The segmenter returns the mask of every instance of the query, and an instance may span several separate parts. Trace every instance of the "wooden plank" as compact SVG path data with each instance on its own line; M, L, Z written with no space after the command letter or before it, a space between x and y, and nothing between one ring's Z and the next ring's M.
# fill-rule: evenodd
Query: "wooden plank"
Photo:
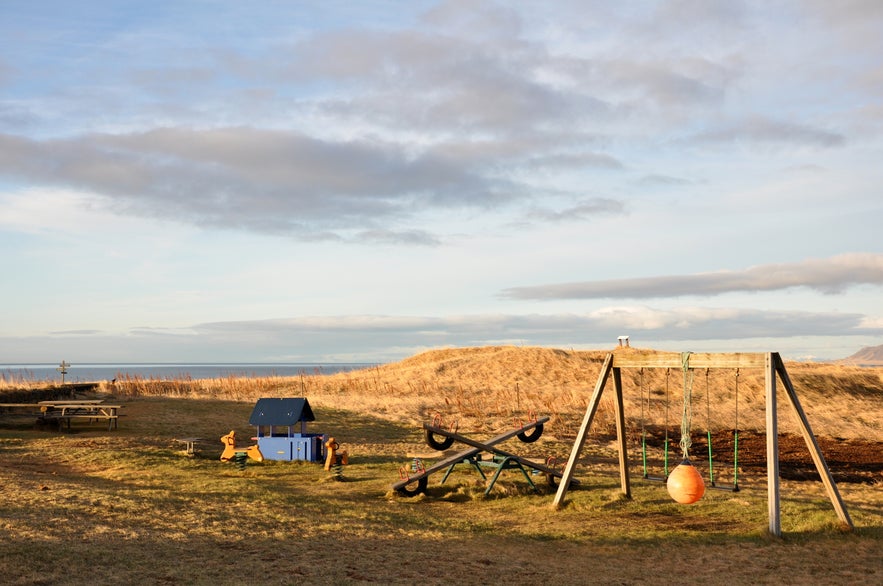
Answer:
M702 368L765 368L765 355L761 353L689 353L689 368L697 369ZM623 351L613 353L616 367L625 368L662 368L683 369L682 353L672 352L656 352L650 353L638 351Z
M617 442L620 470L621 491L627 498L631 498L630 485L630 481L628 472L627 449L624 410L623 391L620 368L615 367L612 369L615 393L615 400L614 404L617 436Z
M119 409L123 405L107 405L103 404L103 400L85 400L83 401L42 401L35 403L0 403L0 408L10 408L33 409L46 411L53 409L98 408Z
M118 415L105 414L99 413L73 413L69 414L61 413L56 414L52 413L43 417L51 419L55 418L76 419L118 419Z
M775 536L781 536L780 507L780 479L777 422L777 406L775 370L771 353L767 353L766 357L765 380L765 389L767 468L769 533Z
M59 404L47 408L47 412L59 411L63 414L71 413L72 414L97 414L116 415L116 412L123 406L119 405L73 405Z
M806 415L803 410L781 357L776 352L773 356L775 368L787 391L786 396L799 421L801 432L830 499L840 520L850 528L854 529L853 523L847 511L841 496L814 435Z
M38 404L41 405L55 406L60 405L94 405L103 403L104 399L92 399L88 400L53 400L39 401Z
M392 488L396 490L429 475L475 455L485 450L489 447L513 437L519 434L534 428L538 425L547 422L550 418L544 417L532 422L529 422L520 428L514 429L485 441L481 448L473 447L459 452L433 465L426 469L421 473L399 481L393 484ZM424 424L424 429L430 429L442 435L448 436L457 435L443 429Z
M603 364L591 399L575 441L552 505L558 508L562 505L568 489L573 477L575 466L585 442L587 434L597 410L604 387L613 365L613 354L608 354Z

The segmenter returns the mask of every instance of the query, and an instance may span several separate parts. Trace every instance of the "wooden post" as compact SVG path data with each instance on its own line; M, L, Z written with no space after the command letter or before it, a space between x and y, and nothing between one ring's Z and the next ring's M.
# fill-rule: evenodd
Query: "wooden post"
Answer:
M838 516L842 522L853 530L854 526L842 500L841 496L810 426L809 422L802 408L784 364L780 356L776 352L773 356L776 370L787 392L787 397L791 406L798 418L801 432L809 450L814 463L828 494L830 500Z
M775 536L781 536L780 509L780 490L777 419L776 376L772 353L767 353L765 359L765 398L767 463L769 532Z
M613 354L608 354L603 364L591 399L564 471L553 504L556 508L561 506L573 476L575 466L585 442L588 431L600 401L605 384L613 365Z
M628 472L627 449L626 435L624 415L624 408L623 391L620 368L612 367L615 393L615 403L614 403L619 456L621 491L627 498L631 498L629 474Z
M62 379L61 381L63 386L65 383L65 375L68 373L67 368L72 364L66 363L63 359L61 363L56 370L60 372Z

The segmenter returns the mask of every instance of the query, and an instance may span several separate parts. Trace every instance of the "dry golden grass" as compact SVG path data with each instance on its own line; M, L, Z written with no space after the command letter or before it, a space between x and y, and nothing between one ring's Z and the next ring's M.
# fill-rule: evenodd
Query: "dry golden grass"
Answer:
M553 417L539 443L511 446L529 455L567 457L606 352L577 352L536 348L491 347L430 351L398 363L350 373L285 378L154 381L129 379L101 389L127 405L118 431L84 430L62 434L18 424L0 430L0 575L11 584L235 584L254 581L277 584L420 583L424 584L530 582L639 584L685 576L706 584L840 584L855 580L876 583L883 574L883 497L878 484L850 484L839 487L858 530L843 534L819 482L782 481L784 540L767 538L765 477L745 477L742 493L710 492L697 506L675 506L659 484L634 482L634 500L621 499L611 450L598 433L577 472L584 488L569 491L567 508L551 510L551 487L534 496L516 475L508 475L486 499L476 474L463 467L443 486L433 476L428 494L408 499L394 495L389 488L413 455L426 453L419 426L437 413L460 422L460 430L483 437L507 428L530 411ZM279 462L249 465L245 473L219 462L220 436L232 429L249 438L247 421L256 397L306 396L317 415L315 430L334 434L353 455L343 482L335 482L315 464ZM786 366L817 435L881 440L883 416L881 370L832 365L790 363ZM715 371L694 379L694 425L705 428L705 394L711 399L712 426L729 428L735 417L734 373ZM744 371L739 382L740 428L763 428L763 375ZM623 371L627 414L632 432L641 424L641 373ZM665 372L647 370L643 387L653 400L648 419L664 420ZM672 427L680 429L681 372L669 376ZM205 437L201 457L187 459L175 437ZM611 387L599 411L596 425L603 432L612 425Z
M250 401L262 396L306 396L314 406L344 408L414 425L431 420L436 413L459 421L462 427L478 431L502 427L515 418L525 418L530 412L553 417L549 427L558 429L562 437L575 432L594 388L606 351L570 351L542 348L505 346L432 350L399 362L353 372L316 376L157 381L125 378L111 391L124 396L158 395L184 397L206 397ZM787 369L816 433L838 437L883 440L883 422L880 399L883 395L883 369L816 363L787 363ZM666 421L665 402L670 401L669 424L679 428L684 379L680 371L623 369L626 415L633 426L642 419L642 395L645 399L644 420ZM719 370L693 373L694 423L699 428L727 429L736 426L736 372L731 369ZM743 429L764 429L764 373L743 368L738 377L738 426ZM607 390L596 418L599 427L612 425L612 392ZM783 416L782 431L794 431L794 421Z

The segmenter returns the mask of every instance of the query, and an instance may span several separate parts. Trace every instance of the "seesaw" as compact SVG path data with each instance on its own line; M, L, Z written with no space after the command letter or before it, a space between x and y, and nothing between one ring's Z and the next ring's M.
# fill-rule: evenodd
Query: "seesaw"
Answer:
M486 478L480 467L482 465L494 467L496 471L485 492L489 493L502 470L507 469L519 469L523 474L532 488L536 489L525 467L544 473L553 487L557 479L561 478L562 473L547 466L495 447L496 445L516 436L525 443L536 441L542 433L544 423L550 420L548 416L528 422L500 435L484 441L479 441L434 424L423 424L427 444L437 450L448 449L455 441L471 446L446 458L427 468L420 466L415 470L416 474L412 475L404 469L400 469L400 480L392 485L393 489L406 496L414 496L426 491L429 476L441 470L448 469L442 481L446 480L454 466L461 463L471 464ZM493 460L481 460L479 455L485 451L493 455ZM436 436L444 437L440 442ZM409 487L416 483L416 487Z

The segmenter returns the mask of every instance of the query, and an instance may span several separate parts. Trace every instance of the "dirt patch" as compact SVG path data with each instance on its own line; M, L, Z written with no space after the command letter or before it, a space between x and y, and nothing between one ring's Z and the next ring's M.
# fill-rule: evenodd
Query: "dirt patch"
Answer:
M836 483L883 484L883 442L822 436L815 438ZM778 438L780 477L787 480L808 481L819 481L820 477L814 464L807 445L802 436L793 434L780 434ZM767 466L766 447L766 434L755 431L740 431L738 437L738 461L739 473L757 477L765 475ZM712 439L715 469L725 474L734 463L734 431L714 433ZM703 465L707 458L707 436L693 437L690 453L698 465ZM648 447L662 450L665 434L664 430L648 430ZM669 436L674 452L679 454L678 436Z
M870 484L883 482L883 443L854 439L842 439L827 437L818 437L817 442L835 481L839 483L865 483ZM796 480L821 480L802 435L780 435L778 440L780 475L783 479ZM758 433L740 433L739 440L740 453L739 457L740 465L750 468L759 468L766 469L766 435ZM728 446L722 439L718 449L732 451L732 440Z

